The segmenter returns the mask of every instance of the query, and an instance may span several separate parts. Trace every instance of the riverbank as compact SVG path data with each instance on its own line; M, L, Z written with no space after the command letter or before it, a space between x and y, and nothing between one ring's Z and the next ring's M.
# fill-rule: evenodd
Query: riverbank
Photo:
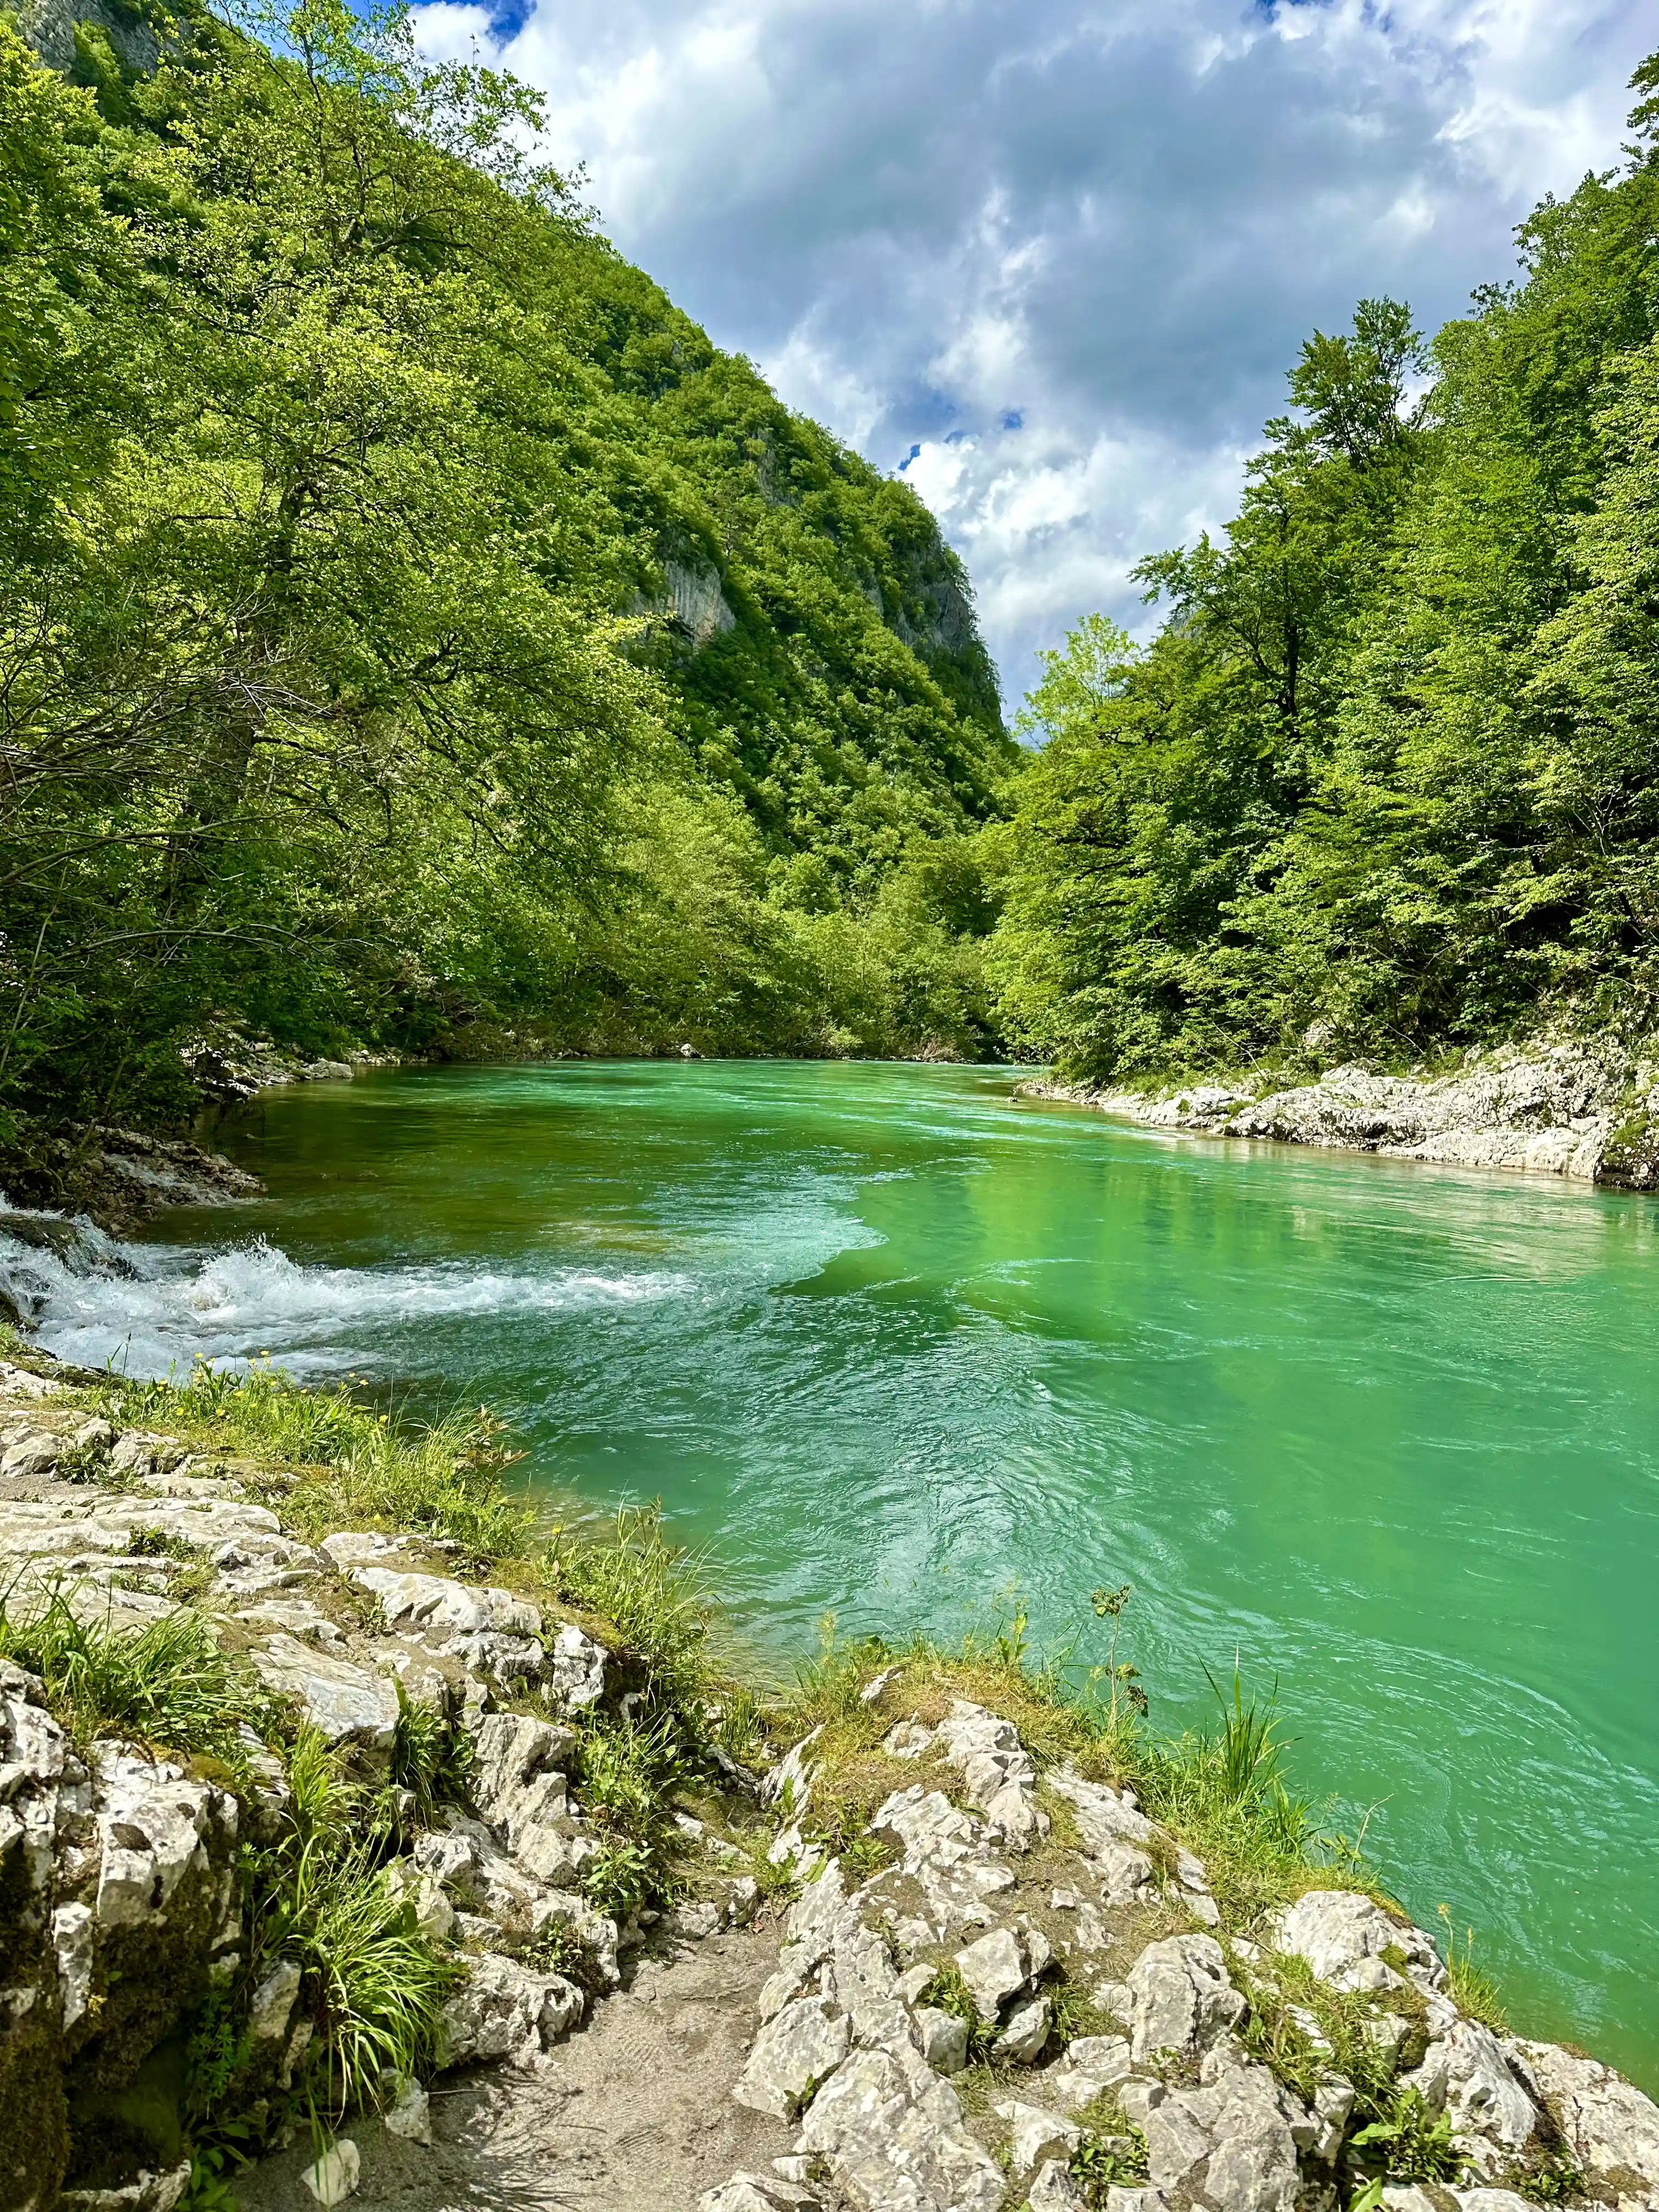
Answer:
M1037 1079L1021 1085L1024 1095L1078 1103L1146 1126L1198 1135L1243 1138L1368 1152L1401 1159L1540 1173L1632 1190L1659 1189L1659 1054L1635 1053L1611 1042L1549 1040L1471 1055L1452 1073L1389 1075L1355 1062L1328 1070L1315 1080L1278 1088L1190 1081L1141 1090L1068 1085Z
M953 2208L1267 2212L1356 2198L1375 2179L1395 2212L1522 2212L1522 2203L1659 2205L1659 2109L1594 2060L1513 2035L1466 1948L1440 1952L1283 1790L1271 1729L1245 1707L1213 1738L1163 1744L1139 1717L1128 1672L1113 1698L1080 1701L1004 1635L962 1646L832 1646L793 1692L757 1690L722 1665L720 1612L648 1517L607 1531L555 1528L513 1493L500 1432L483 1417L402 1437L383 1419L271 1376L136 1386L55 1367L13 1339L0 1369L7 1953L17 1964L0 2060L9 2203L161 2212L226 2176L252 2212L364 2191L419 2208L551 2169L631 2205L739 2212Z

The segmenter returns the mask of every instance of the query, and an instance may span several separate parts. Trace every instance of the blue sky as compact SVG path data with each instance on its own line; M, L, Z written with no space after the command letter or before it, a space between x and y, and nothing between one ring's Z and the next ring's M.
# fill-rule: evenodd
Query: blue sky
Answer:
M502 62L547 95L549 155L585 164L606 231L723 345L751 356L782 393L887 470L904 468L968 562L1011 704L1034 678L1034 653L1093 608L1144 621L1127 571L1138 557L1225 520L1263 418L1284 406L1284 374L1308 331L1344 325L1358 296L1384 292L1409 300L1426 331L1461 309L1473 284L1511 272L1513 227L1540 196L1618 161L1631 70L1659 40L1659 11L1625 0L514 0L514 14L439 0L416 9L421 39L433 50Z

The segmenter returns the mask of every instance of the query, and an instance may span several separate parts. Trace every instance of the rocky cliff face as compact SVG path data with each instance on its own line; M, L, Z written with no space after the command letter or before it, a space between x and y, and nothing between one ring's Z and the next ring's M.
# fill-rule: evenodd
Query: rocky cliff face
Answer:
M1458 1072L1437 1078L1389 1076L1355 1064L1334 1068L1312 1083L1260 1093L1219 1084L1198 1083L1148 1091L1036 1083L1025 1086L1030 1094L1070 1099L1147 1126L1207 1135L1252 1138L1365 1152L1420 1161L1525 1170L1637 1189L1659 1188L1659 1061L1609 1042L1554 1040L1479 1054Z

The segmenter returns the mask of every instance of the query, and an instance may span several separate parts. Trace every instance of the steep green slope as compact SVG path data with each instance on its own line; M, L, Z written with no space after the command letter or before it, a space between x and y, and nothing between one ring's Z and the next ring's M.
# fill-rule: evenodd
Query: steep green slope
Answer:
M24 25L53 72L0 20L0 1107L15 1132L69 1117L183 1111L192 1043L238 1024L311 1051L359 1041L450 1050L518 1045L973 1052L988 1035L977 946L992 915L974 832L994 814L1013 758L961 569L915 497L781 406L749 364L726 356L599 235L565 185L518 150L535 104L507 78L422 63L398 12L363 21L327 0L264 23L271 46L203 15L178 22L116 1L76 22L55 0L33 0Z

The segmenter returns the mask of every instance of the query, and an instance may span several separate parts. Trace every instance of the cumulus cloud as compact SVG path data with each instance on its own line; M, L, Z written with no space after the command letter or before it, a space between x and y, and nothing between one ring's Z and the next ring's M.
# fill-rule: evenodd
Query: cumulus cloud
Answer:
M787 400L917 486L965 557L1011 698L1030 681L1033 653L1093 606L1142 620L1128 571L1138 556L1225 518L1262 417L1283 406L1285 370L1310 329L1340 327L1362 295L1407 297L1426 328L1460 309L1472 284L1509 271L1511 228L1538 197L1617 160L1629 75L1655 35L1639 0L535 0L514 18L434 0L416 15L424 42L453 54L476 45L545 92L551 158L586 165L608 233L723 344L754 356Z

